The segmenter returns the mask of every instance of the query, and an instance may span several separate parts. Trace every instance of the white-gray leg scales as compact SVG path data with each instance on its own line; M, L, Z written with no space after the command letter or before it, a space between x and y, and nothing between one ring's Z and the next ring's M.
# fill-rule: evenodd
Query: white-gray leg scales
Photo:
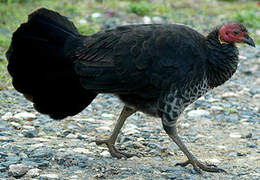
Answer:
M192 88L187 88L183 91L179 91L178 89L173 89L164 97L163 101L160 102L159 109L161 113L161 115L163 126L166 132L169 136L178 146L183 153L187 156L188 160L182 163L178 163L175 165L186 166L189 164L193 165L194 169L198 172L201 173L201 169L202 170L210 172L225 172L223 169L217 168L217 166L210 164L204 164L198 160L194 156L187 148L178 136L176 127L176 123L179 116L188 105L192 103L207 92L209 89L209 87L207 83L207 78L204 78L201 83L199 83L196 85L190 85L186 87L190 87Z
M119 133L126 119L134 113L137 111L133 109L126 106L124 106L124 107L117 122L115 126L112 134L108 139L104 140L97 140L95 141L97 145L99 145L106 144L112 157L121 158L129 158L133 156L135 156L135 154L130 154L118 151L114 146Z
M176 126L171 126L173 127L164 127L166 131L169 136L178 146L183 153L187 156L188 160L182 163L178 163L175 165L179 165L183 167L188 165L189 164L193 165L193 167L198 173L202 173L201 172L200 168L201 169L205 171L212 172L226 172L226 171L222 169L217 167L216 165L210 164L205 164L201 162L189 151L185 145L181 140L178 135L177 132Z

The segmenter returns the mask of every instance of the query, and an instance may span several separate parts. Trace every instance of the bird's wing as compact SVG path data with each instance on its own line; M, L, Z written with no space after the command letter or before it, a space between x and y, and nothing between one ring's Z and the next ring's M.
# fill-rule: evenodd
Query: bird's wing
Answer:
M166 25L133 25L129 26L124 26L111 30L100 32L90 37L84 39L72 56L75 60L74 64L75 70L80 77L82 85L87 89L97 92L121 93L136 92L147 90L147 91L160 92L162 88L167 88L174 81L179 81L189 73L192 69L194 64L199 64L199 57L198 48L192 33L182 27ZM181 33L184 29L188 32Z

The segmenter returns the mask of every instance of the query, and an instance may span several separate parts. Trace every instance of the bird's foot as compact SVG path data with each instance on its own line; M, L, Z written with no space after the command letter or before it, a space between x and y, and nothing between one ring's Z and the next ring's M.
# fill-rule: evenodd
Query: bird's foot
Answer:
M191 160L187 160L187 161L180 163L178 163L174 166L180 166L184 167L188 165L188 164L192 164L195 170L199 173L201 173L201 169L208 172L215 172L219 173L222 172L226 173L227 172L223 169L219 168L215 165L213 164L209 164L205 163L205 164L201 162L196 159L192 161Z
M135 154L131 154L123 152L121 152L115 148L114 144L108 139L109 140L99 140L93 141L98 145L106 144L112 157L115 157L119 159L122 158L130 158L134 156L138 156Z

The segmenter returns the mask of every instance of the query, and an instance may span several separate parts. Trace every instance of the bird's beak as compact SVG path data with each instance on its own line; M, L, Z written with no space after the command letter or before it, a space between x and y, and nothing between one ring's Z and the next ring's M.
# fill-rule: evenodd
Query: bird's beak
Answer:
M243 42L251 46L255 47L255 44L253 39L249 36L246 38L244 37L242 38Z

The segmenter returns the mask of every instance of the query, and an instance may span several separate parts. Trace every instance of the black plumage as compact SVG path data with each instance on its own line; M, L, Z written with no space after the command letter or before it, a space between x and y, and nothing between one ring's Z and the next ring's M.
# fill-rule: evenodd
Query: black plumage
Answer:
M178 137L176 129L176 122L179 116L185 108L209 90L222 84L230 78L237 68L238 58L238 51L233 42L244 42L254 46L253 40L248 35L243 25L234 23L216 28L206 37L186 25L174 24L167 24L129 25L99 32L90 36L80 35L73 23L57 13L43 8L34 12L29 16L28 21L20 26L13 35L11 44L7 53L8 65L8 70L13 79L13 84L15 88L33 102L35 107L39 112L50 115L53 119L60 119L77 114L90 104L98 93L112 93L119 97L125 104L124 108L112 135L108 140L97 141L97 144L106 143L112 156L121 157L130 157L130 155L118 151L114 146L118 134L126 118L135 112L140 111L161 118L165 131L188 157L188 161L178 165L192 164L198 172L200 168L207 171L220 172L224 170L211 166L202 164L190 153ZM228 32L234 29L239 29L241 38L237 40L232 34L226 36Z

